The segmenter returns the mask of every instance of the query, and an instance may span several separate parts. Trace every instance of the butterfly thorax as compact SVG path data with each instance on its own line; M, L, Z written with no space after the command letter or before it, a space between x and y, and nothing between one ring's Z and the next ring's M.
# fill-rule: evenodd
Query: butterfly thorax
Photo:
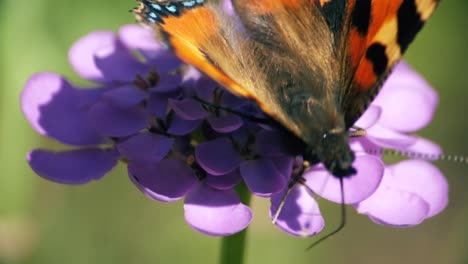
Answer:
M297 135L305 144L302 150L302 154L306 160L313 164L320 162L334 175L338 177L344 177L352 175L356 172L352 166L354 159L354 154L350 148L348 141L348 134L344 120L344 116L337 107L338 104L334 103L333 98L329 98L325 93L317 98L317 94L301 93L303 94L296 94L284 105L283 109L290 118L289 123L297 127Z
M355 173L352 164L354 160L354 155L349 146L347 128L338 95L332 91L334 86L340 85L336 78L323 78L322 75L307 68L296 65L287 67L288 63L282 61L280 70L273 72L268 72L270 77L270 87L274 91L272 101L275 101L274 115L282 125L303 142L298 151L312 164L321 163L334 175L338 177L350 176ZM300 60L296 61L300 64Z

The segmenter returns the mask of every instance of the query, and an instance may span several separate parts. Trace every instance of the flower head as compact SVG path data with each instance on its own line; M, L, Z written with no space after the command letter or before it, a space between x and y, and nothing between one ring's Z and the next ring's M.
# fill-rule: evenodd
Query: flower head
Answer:
M339 181L319 164L305 171L302 157L288 155L287 142L280 132L245 116L262 116L257 107L247 100L234 96L192 68L182 63L163 46L153 40L152 32L131 24L121 28L118 35L105 31L91 33L77 41L70 50L70 63L80 76L96 84L92 87L77 87L55 73L39 73L32 76L26 84L21 99L23 113L37 132L74 148L68 151L56 152L40 149L28 153L28 161L32 169L43 178L65 184L81 184L100 179L120 161L126 163L129 178L140 191L150 198L162 202L170 202L184 199L185 219L192 228L207 235L222 236L236 233L248 226L252 218L252 210L241 201L235 187L244 184L253 195L271 199L270 217L276 215L280 204L284 204L276 222L279 228L289 234L297 236L310 236L321 231L325 223L317 203L309 191L339 204L342 200ZM375 102L357 123L368 131L367 137L352 139L351 145L356 154L354 166L358 171L357 175L344 179L344 202L354 206L358 212L367 215L376 223L392 226L413 226L440 212L447 202L447 184L442 174L428 162L420 160L410 160L389 166L383 164L379 150L389 147L404 150L438 154L440 150L437 145L419 137L405 134L420 129L430 121L437 103L437 95L407 64L400 64ZM394 111L411 111L416 103L419 110L404 116ZM291 179L303 179L290 189ZM411 98L406 101L393 99L398 97ZM216 105L233 110L227 112ZM407 85L413 89L403 89Z

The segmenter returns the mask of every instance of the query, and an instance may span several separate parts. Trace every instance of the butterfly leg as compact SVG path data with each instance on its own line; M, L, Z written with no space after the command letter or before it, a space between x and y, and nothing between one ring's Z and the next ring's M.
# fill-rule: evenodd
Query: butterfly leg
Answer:
M287 188L287 190L283 196L279 205L272 220L273 225L274 223L275 225L277 221L285 204L285 202L290 193L292 189L297 183L301 184L307 188L308 188L305 184L304 178L302 178L303 173L310 167L310 163L308 161L304 161L301 167L297 173L295 173L289 182Z
M274 225L277 221L285 204L285 202L292 188L298 183L303 185L312 196L314 193L305 183L304 177L302 179L302 174L310 167L310 163L308 161L304 161L299 172L295 173L291 179L288 185L288 189L283 196L280 204L273 218L272 222ZM340 182L341 202L341 211L340 209L341 220L339 226L332 231L316 241L305 249L308 250L316 246L332 236L338 233L345 227L346 223L346 207L344 193L344 189L343 178L341 177L339 178Z

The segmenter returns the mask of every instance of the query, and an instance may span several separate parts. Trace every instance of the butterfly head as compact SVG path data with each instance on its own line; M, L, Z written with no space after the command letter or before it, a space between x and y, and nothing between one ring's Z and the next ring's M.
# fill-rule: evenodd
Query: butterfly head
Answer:
M349 145L349 137L344 117L336 103L334 98L319 94L304 93L300 96L296 94L290 101L288 112L292 118L291 120L297 128L295 134L302 140L303 144L300 151L306 160L313 164L322 163L328 171L337 177L349 177L357 172L352 166L355 156Z
M337 132L332 130L324 133L321 137L320 143L316 147L316 154L319 159L330 172L334 175L338 177L345 177L350 176L356 173L356 170L351 166L355 158L354 154L349 145L348 140L348 136L346 132Z

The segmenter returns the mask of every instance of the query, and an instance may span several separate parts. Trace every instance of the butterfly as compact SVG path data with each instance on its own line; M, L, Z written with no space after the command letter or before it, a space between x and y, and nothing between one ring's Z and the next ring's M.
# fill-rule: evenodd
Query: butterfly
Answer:
M314 164L321 162L334 175L341 178L356 174L353 166L354 154L349 145L349 130L366 109L378 92L386 78L438 5L439 0L232 0L234 14L228 14L215 3L209 3L205 0L139 0L139 6L133 10L138 21L149 26L159 33L176 55L185 62L194 66L236 95L250 99L300 141L303 146L301 151L306 160Z

